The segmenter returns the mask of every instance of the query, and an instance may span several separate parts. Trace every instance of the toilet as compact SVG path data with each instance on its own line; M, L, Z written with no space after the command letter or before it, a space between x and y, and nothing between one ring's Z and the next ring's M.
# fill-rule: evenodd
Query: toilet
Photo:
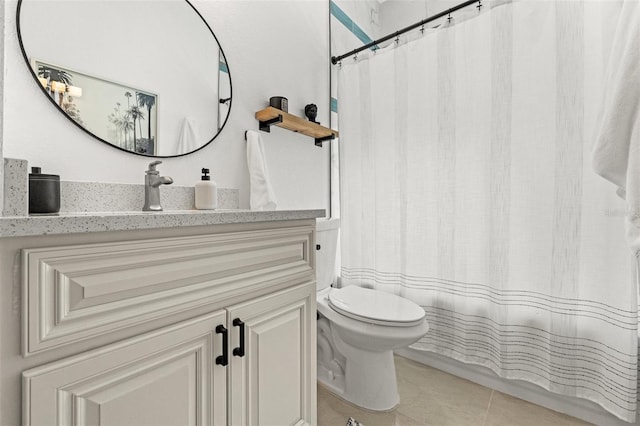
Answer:
M338 231L340 223L338 219L318 219L316 227L316 265L318 322L317 338L318 382L338 396L360 407L377 411L387 411L396 407L399 402L393 354L393 349L404 347L414 343L427 333L429 328L423 309L412 301L390 293L353 285L338 289L332 287L336 277L335 267Z

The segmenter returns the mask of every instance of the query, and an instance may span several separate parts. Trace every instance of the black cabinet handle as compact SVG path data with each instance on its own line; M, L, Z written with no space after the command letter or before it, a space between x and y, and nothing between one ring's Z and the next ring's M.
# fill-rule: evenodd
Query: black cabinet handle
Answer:
M233 355L236 356L241 357L245 356L245 326L244 322L237 318L232 321L233 326L237 326L240 327L239 347L233 348Z
M216 365L220 365L224 366L228 365L228 330L222 325L218 325L214 331L218 334L222 334L222 338L223 342L222 344L223 348L222 351L222 355L216 357Z

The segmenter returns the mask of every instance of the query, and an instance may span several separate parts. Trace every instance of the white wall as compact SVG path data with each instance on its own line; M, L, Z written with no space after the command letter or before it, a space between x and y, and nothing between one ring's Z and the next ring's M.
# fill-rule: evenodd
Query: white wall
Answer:
M422 20L440 11L441 10L434 11L434 6L429 7L429 3L433 4L437 0L424 0L398 1L388 0L381 4L380 11L380 18L382 31L385 35L399 30Z
M381 29L379 16L381 4L376 0L334 0L334 3L340 7L370 38L375 39L381 36ZM350 37L333 37L334 41L349 43ZM357 38L353 37L354 42L350 44L356 43L350 48L352 49L360 46L361 44Z
M201 167L209 167L215 180L223 187L240 189L241 207L248 207L248 176L244 130L257 128L254 112L268 105L269 96L279 95L289 97L289 113L302 115L305 104L314 103L319 107L318 120L328 125L329 111L328 0L291 0L283 1L249 0L192 0L193 4L208 22L221 44L227 58L233 85L233 103L230 117L223 131L213 143L196 153L182 157L164 159L159 168L162 174L173 177L176 185L192 185L199 179ZM16 0L6 0L4 20L7 34L4 41L5 65L3 88L5 101L2 113L5 126L2 156L29 160L29 165L42 166L43 172L59 174L63 180L98 181L121 183L142 183L147 165L152 159L122 152L88 136L62 116L44 97L29 73L20 52L15 27ZM262 133L269 168L278 201L278 209L329 208L329 147L316 148L311 138L273 127L271 134Z
M336 6L371 39L377 39L382 35L379 20L380 3L376 0L333 0ZM338 56L346 53L363 45L363 41L353 33L353 29L347 26L333 15L330 20L331 30L331 56ZM331 211L331 217L339 217L340 213L339 172L339 145L342 141L338 140L332 147L331 192L332 196ZM331 65L331 95L335 100L339 99L338 88L338 65ZM339 114L332 111L331 116L332 127L339 130Z

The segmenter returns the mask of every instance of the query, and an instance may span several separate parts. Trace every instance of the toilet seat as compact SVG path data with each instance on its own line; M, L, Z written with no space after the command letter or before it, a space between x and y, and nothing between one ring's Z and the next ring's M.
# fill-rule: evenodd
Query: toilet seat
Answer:
M333 289L328 295L328 303L331 308L343 315L361 321L379 325L402 327L407 327L419 324L423 321L426 315L424 309L410 300L385 292L352 285L339 289Z

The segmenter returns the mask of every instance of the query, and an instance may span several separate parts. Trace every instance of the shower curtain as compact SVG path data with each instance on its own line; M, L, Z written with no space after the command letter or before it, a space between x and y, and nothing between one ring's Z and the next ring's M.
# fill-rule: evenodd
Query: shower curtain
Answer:
M503 378L526 380L556 393L592 400L623 420L634 421L637 397L637 317L636 290L630 253L624 239L625 204L612 192L610 185L591 171L592 137L602 95L605 68L621 3L608 1L522 1L483 8L477 16L414 35L414 41L343 60L339 74L341 193L342 285L362 285L402 295L424 306L431 329L413 348L488 367Z

